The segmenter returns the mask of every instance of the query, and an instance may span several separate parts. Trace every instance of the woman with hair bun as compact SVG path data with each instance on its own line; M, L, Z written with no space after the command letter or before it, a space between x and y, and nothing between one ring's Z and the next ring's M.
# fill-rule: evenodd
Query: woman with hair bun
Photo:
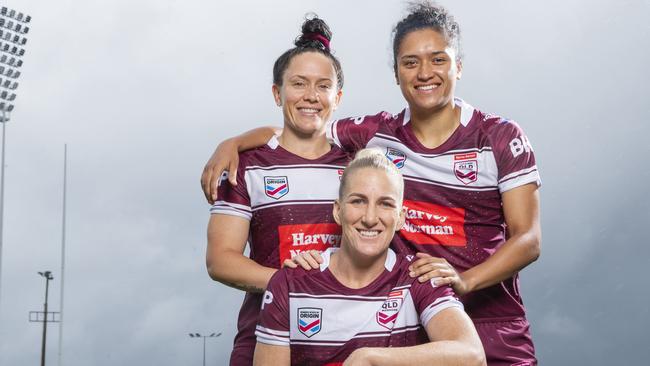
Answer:
M409 269L413 256L396 253L388 247L394 235L404 223L406 211L402 207L404 182L398 168L377 149L360 150L342 175L338 197L333 206L333 217L342 228L341 248L330 248L323 252L323 262L318 269L307 271L302 268L284 268L273 275L265 292L256 333L258 342L255 351L254 366L320 365L453 365L478 366L486 364L480 340L469 318L449 285L435 286L432 281L421 283L409 276Z
M541 242L538 187L541 183L532 146L522 129L514 121L480 111L454 95L463 67L459 25L446 9L424 0L412 5L407 16L396 25L393 32L394 76L408 107L396 115L385 113L335 121L327 128L331 139L346 150L353 151L366 147L378 147L402 170L405 180L406 223L393 241L393 249L399 253L417 252L419 258L412 266L414 276L425 282L435 275L438 284L450 284L460 297L481 338L489 365L536 365L537 361L519 285L519 272L539 257ZM222 143L204 169L202 183L207 199L213 199L216 178L236 159L236 147L242 144L257 144L267 141L273 130L258 130L254 138L235 138ZM297 257L302 266L313 266L318 263L312 258ZM231 167L229 178L234 181L235 176Z
M340 63L330 51L331 31L323 20L315 17L305 20L294 47L283 53L274 64L272 93L276 104L282 109L284 124L282 134L272 139L265 145L242 153L237 171L240 185L234 186L225 182L219 186L219 200L211 207L211 216L208 226L208 244L206 258L208 272L212 279L246 292L238 320L238 330L230 360L231 365L242 366L251 365L255 344L255 328L263 293L271 277L280 267L283 261L303 250L323 250L339 243L340 229L332 217L331 206L336 198L340 172L349 160L348 155L338 147L330 145L325 134L325 125L338 105L342 94L343 76ZM250 258L243 254L247 240L250 244ZM316 186L321 186L320 190L312 190Z

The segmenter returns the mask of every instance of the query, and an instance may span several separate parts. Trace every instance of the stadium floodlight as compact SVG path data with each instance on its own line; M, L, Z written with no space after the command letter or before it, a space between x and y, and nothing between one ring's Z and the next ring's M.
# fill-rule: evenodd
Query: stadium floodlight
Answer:
M26 36L30 29L28 25L31 21L31 17L21 12L2 6L0 10L0 122L2 126L2 145L0 167L0 301L2 293L2 262L4 207L4 184L5 162L6 130L6 123L10 120L16 97L16 90L19 85L17 81L21 74L20 69L23 64L22 58L25 54L24 46L27 42ZM46 277L46 281L52 279Z
M207 365L206 364L206 350L205 352L206 346L206 338L214 338L218 337L222 334L221 332L217 333L214 333L214 332L209 335L205 336L200 334L201 333L189 333L190 338L203 338L203 366Z
M48 297L49 281L54 279L51 271L46 271L44 272L38 272L39 275L45 278L46 282L45 295L44 308L43 329L42 334L41 357L41 366L45 366L46 337L47 333L48 313Z

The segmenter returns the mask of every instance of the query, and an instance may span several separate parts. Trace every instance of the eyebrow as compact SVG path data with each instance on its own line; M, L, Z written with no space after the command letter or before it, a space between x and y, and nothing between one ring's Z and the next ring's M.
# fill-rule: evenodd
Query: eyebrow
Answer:
M353 196L356 197L367 199L369 198L365 195L361 193L357 193L353 192L348 195L348 198ZM390 196L381 196L377 199L380 200L386 200L397 201L394 197Z
M289 79L294 78L299 78L303 80L309 80L309 78L302 75L293 75L289 77ZM320 82L325 81L334 82L333 79L329 78L319 78L321 79L317 79L316 82Z
M432 56L436 55L445 54L446 56L446 51L434 51L430 53L427 55ZM400 59L411 58L416 58L420 57L418 55L411 54L402 56L401 57Z

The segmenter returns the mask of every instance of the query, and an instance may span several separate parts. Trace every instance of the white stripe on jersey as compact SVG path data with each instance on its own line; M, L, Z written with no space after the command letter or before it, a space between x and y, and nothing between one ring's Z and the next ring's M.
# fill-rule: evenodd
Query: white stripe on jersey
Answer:
M216 201L211 208L210 211L211 214L222 214L241 217L250 221L252 216L251 210L249 206L228 202L222 200L220 201Z
M261 166L250 166L246 167L245 171L254 170L265 170L286 169L295 169L304 168L313 169L311 168L318 169L344 169L345 166L334 165L324 164L295 164L291 165L283 165Z
M381 148L385 153L388 148L399 150L407 155L403 168L401 170L405 180L410 180L457 189L477 191L486 190L496 190L498 173L496 161L493 152L489 149L476 149L471 151L476 153L476 158L471 160L476 160L477 164L477 180L467 185L463 184L455 175L455 159L454 154L425 155L414 152L401 142L397 142L394 138L389 139L382 136L386 136L377 134L368 142L367 147L376 147ZM464 153L468 151L465 149L458 152ZM435 180L431 180L430 177L435 177Z
M537 166L527 169L521 170L514 173L508 175L509 178L504 177L499 184L499 189L501 193L505 192L511 189L530 183L536 183L538 187L541 186L541 180L537 170Z
M387 299L387 296L365 296L345 295L332 293L332 294L317 295L305 293L298 293L290 292L289 295L290 298L301 298L324 299L352 300L367 301L371 302L377 300L383 301Z
M263 209L280 206L289 205L316 205L318 204L333 205L334 200L323 200L319 201L282 201L261 205L256 207L252 209L253 212L258 210Z
M363 301L346 298L311 298L307 297L295 298L290 295L290 335L291 341L317 342L330 341L334 342L338 341L345 342L360 334L374 333L379 334L390 334L390 330L379 325L376 319L377 312L382 309L385 298L375 300ZM321 330L309 338L298 330L298 308L322 308L321 319ZM411 295L408 291L403 299L401 308L392 328L419 327L419 318Z
M288 338L289 336L289 332L287 331L281 331L275 330L268 328L263 327L259 325L257 325L256 328L257 330L270 334Z
M245 179L250 197L252 211L263 205L275 206L289 204L298 204L298 202L307 202L311 204L315 202L330 204L338 197L338 189L340 181L338 170L344 168L339 166L318 164L310 165L300 165L265 167L249 167L245 173ZM267 194L266 189L265 177L286 177L288 190L286 194L277 197Z
M257 341L261 343L279 346L289 346L290 344L289 338L281 337L279 337L265 333L259 330L255 330L255 336L257 337Z
M420 315L420 324L426 327L426 325L436 314L445 309L453 307L460 308L461 310L465 309L462 303L452 296L446 296L438 299L433 303L428 306Z

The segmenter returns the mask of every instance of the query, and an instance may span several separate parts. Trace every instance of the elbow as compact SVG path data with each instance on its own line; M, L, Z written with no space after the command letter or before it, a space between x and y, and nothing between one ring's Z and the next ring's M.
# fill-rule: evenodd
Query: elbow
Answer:
M529 263L535 262L540 256L541 254L541 239L539 235L532 235L532 237L529 242L528 247L528 253Z
M217 261L209 257L206 260L206 268L209 276L212 280L220 282L223 282L224 279L223 274L222 267L220 266L216 263Z
M466 353L467 357L466 362L464 362L465 365L480 366L487 366L487 363L485 353L483 347L479 345L478 347L474 347Z

